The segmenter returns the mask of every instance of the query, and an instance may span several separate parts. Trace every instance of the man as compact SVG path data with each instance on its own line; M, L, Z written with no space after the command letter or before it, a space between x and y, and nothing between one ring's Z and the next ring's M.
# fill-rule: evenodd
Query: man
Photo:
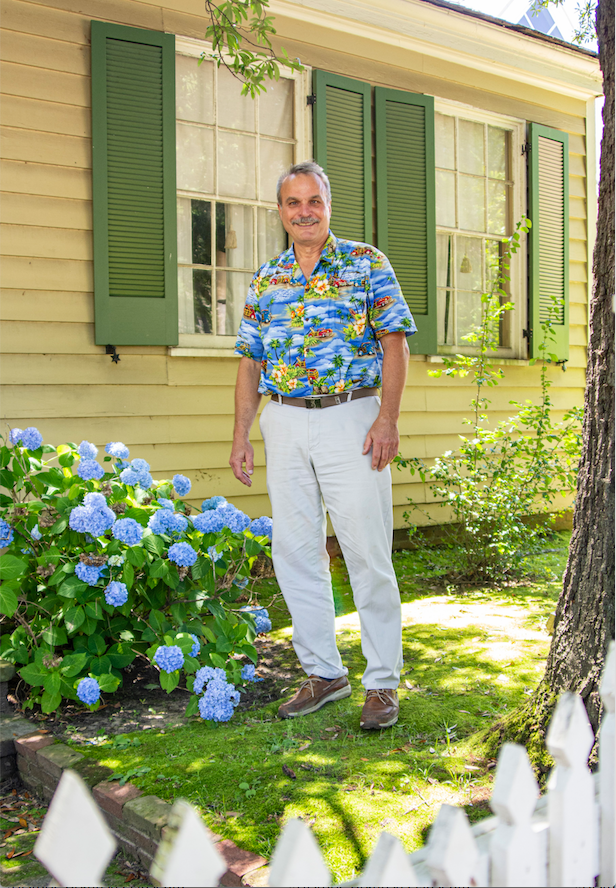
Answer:
M408 364L407 337L416 329L389 262L383 254L369 245L337 239L329 230L331 194L328 178L317 163L306 162L293 166L278 182L278 209L283 226L293 241L292 247L261 267L251 282L235 351L242 356L237 376L234 438L230 463L237 479L250 487L254 464L249 435L263 393L271 397L261 414L260 427L265 443L268 491L273 509L272 555L276 576L292 617L294 648L307 677L293 698L278 709L282 718L305 715L352 693L335 640L335 617L326 541L326 508L346 561L361 626L362 650L368 664L362 680L367 693L359 724L365 729L386 728L396 723L399 709L397 693L402 662L400 597L391 557L393 526L390 468L399 446L397 423Z

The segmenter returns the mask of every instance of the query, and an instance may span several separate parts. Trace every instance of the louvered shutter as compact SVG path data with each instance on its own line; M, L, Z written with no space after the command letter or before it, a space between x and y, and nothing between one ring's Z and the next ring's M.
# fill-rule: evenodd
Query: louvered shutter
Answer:
M551 330L546 341L546 354L558 360L567 360L569 356L569 217L568 176L568 134L537 124L530 124L529 190L529 216L532 222L529 241L529 279L530 357L540 357L544 333L541 326L551 319Z
M313 75L313 88L316 99L313 116L314 130L314 154L316 162L322 166L330 180L332 191L332 210L331 229L337 236L358 241L371 243L373 236L372 213L371 136L371 118L370 85L324 71L315 71Z
M434 97L375 87L377 233L379 247L390 259L406 300L417 324L418 332L408 340L411 352L421 354L436 354L437 348L435 190L434 139Z
M174 35L92 21L93 203L95 314L95 340L97 344L130 345L177 345L178 333L175 161L175 63Z

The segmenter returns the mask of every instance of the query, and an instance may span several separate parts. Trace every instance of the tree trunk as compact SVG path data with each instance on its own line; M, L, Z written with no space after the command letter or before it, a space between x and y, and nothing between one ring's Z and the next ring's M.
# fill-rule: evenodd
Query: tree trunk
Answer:
M593 260L594 286L590 309L590 330L582 455L580 463L572 535L562 593L557 606L554 634L548 658L544 681L553 695L572 690L582 696L595 733L599 723L601 703L598 688L609 642L614 636L614 586L615 582L614 495L614 138L614 0L600 0L597 10L597 27L600 63L604 81L604 132L601 149L598 227Z

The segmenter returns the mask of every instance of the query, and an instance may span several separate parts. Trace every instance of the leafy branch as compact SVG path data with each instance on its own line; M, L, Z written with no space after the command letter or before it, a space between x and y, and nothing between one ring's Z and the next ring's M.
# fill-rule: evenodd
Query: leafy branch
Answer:
M597 41L596 24L596 10L597 4L596 0L579 0L576 11L578 15L578 28L575 30L572 42L578 45ZM546 9L551 5L558 7L564 5L565 0L532 0L531 5L529 8L531 15L537 16L541 9Z

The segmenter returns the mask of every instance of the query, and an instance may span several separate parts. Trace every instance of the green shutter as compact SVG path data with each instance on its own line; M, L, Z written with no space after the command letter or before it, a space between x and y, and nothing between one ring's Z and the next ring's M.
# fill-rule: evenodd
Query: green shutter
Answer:
M314 128L314 154L316 162L322 166L330 180L332 191L332 212L331 227L334 234L347 239L371 243L373 236L372 213L371 136L371 85L322 71L315 71L313 77L313 88L316 99L313 116Z
M92 22L92 101L95 340L97 344L130 345L177 345L178 332L175 159L175 36L100 22Z
M547 352L556 356L558 360L567 360L569 356L569 217L568 176L568 134L537 124L530 124L529 194L529 216L532 222L529 243L529 295L530 357L539 357L543 334L540 326L552 317L552 333L555 338L547 340Z
M409 340L411 352L421 354L435 354L437 350L436 261L434 134L434 98L376 86L375 93L377 225L378 246L390 259L404 295L414 317L418 330Z

